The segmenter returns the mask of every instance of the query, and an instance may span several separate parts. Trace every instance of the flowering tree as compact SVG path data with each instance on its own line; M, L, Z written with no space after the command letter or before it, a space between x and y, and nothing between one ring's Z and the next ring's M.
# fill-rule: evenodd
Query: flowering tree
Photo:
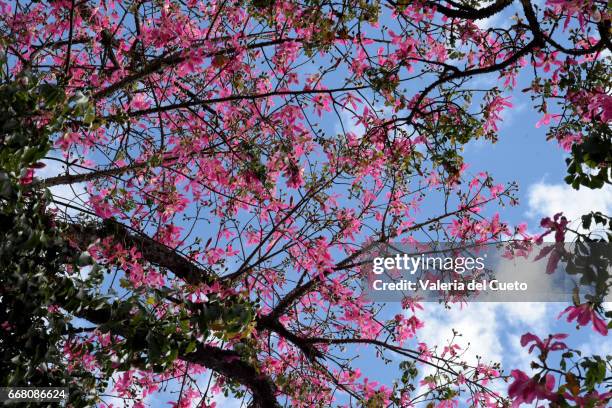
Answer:
M470 175L461 155L463 145L478 138L495 142L503 111L513 108L509 95L520 75L530 76L528 91L543 118L537 123L570 152L567 183L595 189L610 183L610 48L610 18L605 1L549 0L540 8L527 1L357 1L87 1L0 2L2 60L0 161L2 380L5 385L70 385L72 406L89 406L108 392L137 407L171 380L181 384L175 406L207 406L220 391L244 398L254 407L343 405L374 407L426 404L496 406L547 399L558 404L605 405L610 396L599 385L609 380L609 363L595 358L568 363L576 355L567 349L558 369L547 364L548 353L565 349L561 333L544 340L527 333L521 342L535 344L541 353L534 377L515 369L508 398L490 385L506 378L495 365L465 363L452 343L441 353L410 341L425 323L419 319L420 303L406 298L403 312L389 318L381 306L360 297L361 270L356 260L370 242L429 240L485 243L520 236L529 241L524 225L513 227L502 220L496 208L516 204L513 185L497 185L485 171ZM400 378L392 384L377 383L355 359L366 352L386 362L391 354L402 356ZM607 335L607 325L600 299L578 300L566 316ZM560 215L541 223L562 242L569 226ZM421 381L428 392L418 394L414 383L423 365L435 372ZM472 78L495 74L498 84L484 88ZM587 223L611 224L605 214L590 214L583 221ZM497 16L507 22L499 26L478 24Z

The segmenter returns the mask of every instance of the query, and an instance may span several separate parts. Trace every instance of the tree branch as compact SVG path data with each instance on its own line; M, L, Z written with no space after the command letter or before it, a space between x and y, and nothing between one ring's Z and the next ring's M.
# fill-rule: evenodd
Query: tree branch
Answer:
M245 386L251 391L253 398L252 408L276 408L280 406L276 398L277 390L273 381L260 372L259 368L244 361L241 355L235 351L223 349L207 344L199 343L193 352L180 354L180 359L204 366ZM126 319L133 319L135 316L119 316L111 311L125 310L125 308L108 305L107 307L96 309L85 308L73 313L78 317L83 318L96 325L104 325L110 322L119 322ZM113 334L127 338L127 330L120 325L116 324L112 326ZM134 341L144 348L145 337L131 336L130 339Z
M434 8L446 17L474 20L478 20L490 17L495 14L501 11L511 4L513 0L497 0L496 2L488 6L478 9L466 6L461 9L455 9L447 7L436 1L426 1L425 4L429 7ZM410 4L410 2L400 1L397 2L393 1L389 1L389 3L396 7L406 6Z
M196 266L192 261L182 256L174 249L162 244L147 236L133 233L124 225L116 221L110 220L105 220L103 224L99 225L92 224L86 225L70 224L68 234L73 239L82 244L87 245L97 238L103 238L112 235L115 240L128 245L128 246L137 248L145 259L152 264L168 269L177 276L194 285L198 285L202 283L212 283L217 277L214 271Z

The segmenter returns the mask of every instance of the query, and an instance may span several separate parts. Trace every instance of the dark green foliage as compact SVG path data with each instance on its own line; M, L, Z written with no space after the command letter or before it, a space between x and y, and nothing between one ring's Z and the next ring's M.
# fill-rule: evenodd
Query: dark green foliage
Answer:
M155 312L157 306L179 295L171 288L133 290L131 296L113 301L99 292L104 272L82 248L75 248L68 238L79 227L89 234L112 235L112 228L92 222L86 227L69 225L55 220L48 208L51 195L28 175L29 170L43 165L40 161L49 152L51 136L60 130L67 119L76 119L92 124L92 107L84 95L67 98L59 86L37 82L35 77L26 77L0 85L0 216L0 366L0 386L56 386L69 387L71 406L92 406L106 387L113 373L135 368L160 372L168 370L179 356L184 357L197 350L198 338L214 335L225 340L246 337L254 327L254 305L238 297L219 299L212 293L206 304L192 304L186 300L180 309L161 318ZM94 342L81 343L73 353L86 353L95 358L98 367L95 371L70 362L63 347L74 338L96 328L100 333L112 333L113 341L106 348ZM71 279L70 272L84 266L93 266L86 280ZM76 325L74 316L90 322ZM122 286L129 288L127 279Z
M14 81L0 85L0 317L2 335L0 339L0 382L2 386L66 386L83 392L95 386L95 379L90 371L77 367L70 373L61 346L61 338L72 330L69 318L62 314L49 312L49 307L60 305L68 298L78 299L78 290L71 280L61 277L66 265L79 262L75 252L61 237L62 229L56 225L47 210L49 195L45 190L33 188L27 176L31 168L37 167L50 148L49 135L60 127L67 115L79 114L83 106L67 101L62 89L52 84L38 83L34 77L25 75ZM75 406L87 406L91 404L85 395L71 397ZM82 298L78 302L81 307Z
M603 124L588 134L582 143L572 145L571 157L566 159L568 175L564 180L577 190L581 185L591 189L597 189L601 188L606 184L611 184L610 175L612 167L612 134L608 125Z

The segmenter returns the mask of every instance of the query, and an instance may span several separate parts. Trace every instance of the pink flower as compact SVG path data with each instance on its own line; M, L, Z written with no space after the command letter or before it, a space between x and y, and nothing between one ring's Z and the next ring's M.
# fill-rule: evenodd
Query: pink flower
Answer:
M456 344L453 344L449 346L445 346L441 355L442 359L446 354L448 354L452 357L456 356L458 352L458 350L462 350L460 346Z
M422 342L418 342L418 350L420 354L420 358L424 360L425 361L429 361L432 357L433 355L426 344Z
M566 349L568 347L565 343L557 341L552 341L559 339L564 339L568 337L568 335L563 333L551 335L549 335L547 339L543 341L537 336L531 333L525 333L521 338L520 344L524 347L530 343L533 343L529 349L530 354L536 346L543 352L553 351Z
M57 305L54 304L47 306L47 309L49 313L59 313L60 311L60 307Z
M555 242L564 242L565 236L565 231L568 224L567 218L560 213L554 215L553 220L549 217L543 218L540 223L541 226L548 229L548 231L539 236L535 241L539 246L543 242L543 238L549 234L554 231L555 233Z
M146 100L146 96L144 94L140 93L139 93L130 101L129 106L132 110L144 110L149 108L150 107L150 103Z
M27 185L32 183L34 176L34 169L30 168L29 168L25 170L24 175L20 178L19 183L22 185Z
M539 128L543 125L548 125L551 123L551 119L558 122L561 116L560 114L551 114L547 113L536 123L535 128Z
M579 326L586 326L589 322L593 322L593 330L604 336L606 336L608 332L607 326L604 320L599 317L591 304L586 303L581 305L567 307L564 311L559 314L558 318L560 318L563 314L568 313L567 320L569 322L576 320Z
M552 391L555 385L555 378L550 374L548 374L543 377L538 379L537 377L531 378L521 370L513 370L511 374L515 381L509 386L508 393L511 399L513 400L512 407L517 407L524 403L530 404L535 400L540 400L544 399L552 401L556 399L555 395Z
M287 186L291 188L298 188L304 185L304 181L303 176L304 170L299 165L299 164L294 161L290 161L283 173L283 174L287 179Z
M133 373L130 371L126 371L120 376L116 380L114 385L114 389L118 394L120 396L124 396L128 395L129 391L129 387L132 385L133 381L132 382Z
M476 369L476 373L483 375L483 377L480 382L483 385L487 385L490 379L497 378L498 378L500 374L499 371L491 367L481 364L479 364Z
M503 98L499 96L495 96L489 103L487 109L487 117L484 126L485 131L498 131L497 123L501 121L502 119L501 113L507 108L513 107L513 105L510 101L511 97Z
M414 313L415 313L417 309L422 310L423 310L423 306L417 302L423 299L419 297L408 297L408 296L403 299L402 300L401 304L403 309L409 309Z
M541 53L537 55L538 60L535 65L537 67L543 67L544 72L549 72L553 66L557 66L557 67L562 65L562 63L556 59L558 54L558 50L549 54Z
M606 123L612 120L612 96L606 94L600 93L602 94L594 95L591 99L588 107L590 112L594 114L600 113L602 122Z
M584 3L580 1L574 0L547 0L546 4L552 7L556 14L564 13L566 16L564 25L563 30L567 29L572 18L574 14L577 14L577 18L581 29L584 29L586 22L585 15L588 14L584 12L590 8L584 7Z
M579 131L578 133L566 133L561 135L557 135L557 140L560 146L567 152L571 151L573 145L581 142L583 137Z
M322 115L324 111L329 112L331 111L331 108L330 103L331 99L328 95L320 94L313 97L314 107L315 111L319 117L322 116Z
M99 194L94 193L93 190L90 190L90 199L89 203L96 214L100 217L105 219L107 218L111 218L114 214L118 212L111 204L109 195L110 191L107 189L102 189Z

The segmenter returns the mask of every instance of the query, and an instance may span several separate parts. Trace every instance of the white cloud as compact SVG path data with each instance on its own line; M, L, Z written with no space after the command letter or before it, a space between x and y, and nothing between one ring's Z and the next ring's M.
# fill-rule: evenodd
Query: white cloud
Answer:
M528 214L533 217L550 216L562 211L569 220L579 220L581 215L594 211L600 211L604 213L610 213L612 209L612 188L607 185L604 188L595 190L584 188L577 190L568 185L562 184L548 184L543 182L539 182L531 186L528 193L528 203L529 207Z
M421 316L425 322L425 326L418 333L418 341L423 341L431 348L437 346L438 356L453 337L453 329L462 335L453 342L461 347L462 359L471 365L476 365L478 356L483 364L500 362L506 375L511 369L518 368L527 370L532 359L520 344L520 336L526 332L542 335L549 333L549 323L554 312L546 303L538 302L484 302L482 303L469 303L461 307L454 307L449 310L438 304L428 303L425 308L425 313ZM489 385L492 390L503 394L507 386L505 382L495 381ZM426 366L421 373L422 378L432 373L434 369ZM417 391L416 396L426 390L423 385Z
M555 313L552 308L548 308L548 304L541 302L505 302L496 304L498 312L506 318L511 326L524 330L531 330L540 333L547 333L549 329L549 319L546 319L547 316Z
M222 394L218 394L213 398L213 402L217 404L215 405L220 408L239 408L243 407L242 400L231 397L226 397Z
M76 183L74 184L67 184L50 187L49 189L54 198L61 202L70 204L82 208L89 197L85 187L85 183ZM39 179L43 180L49 178L65 174L65 168L63 164L57 160L47 159L42 161L46 166L36 171L35 176ZM74 216L78 214L78 211L58 204L52 204L51 208L57 208L65 212L69 215Z
M483 363L494 362L504 362L510 354L504 341L512 334L519 336L528 330L537 333L547 333L548 329L547 317L548 311L546 303L536 302L484 302L480 303L469 303L463 307L454 307L448 310L440 305L429 303L422 320L426 322L425 327L418 332L418 339L425 342L431 347L437 345L440 352L452 337L453 328L462 335L455 342L467 351L464 356L467 361L472 363L476 361L476 356L482 357Z
M483 19L475 20L474 22L481 30L485 30L493 27L498 25L500 19L500 15L499 14L495 14L495 15Z
M477 355L489 361L500 361L502 357L502 348L497 333L499 329L496 314L496 303L470 303L463 307L454 307L448 310L438 304L428 304L423 320L427 323L418 333L418 341L423 341L431 347L438 346L439 354L445 345L450 341L453 335L453 329L460 333L461 337L455 341L464 349L468 349L465 358L469 361L475 361Z
M480 29L485 30L490 28L503 29L508 29L511 25L515 23L515 19L513 18L513 14L510 9L503 12L495 14L489 17L482 19L476 20L475 23Z
M529 373L531 368L530 367L531 363L534 359L534 356L529 353L528 349L520 345L520 338L523 333L515 333L508 335L509 346L505 363L506 374L510 374L510 369L519 369L525 372ZM534 334L545 336L545 334L534 331Z

